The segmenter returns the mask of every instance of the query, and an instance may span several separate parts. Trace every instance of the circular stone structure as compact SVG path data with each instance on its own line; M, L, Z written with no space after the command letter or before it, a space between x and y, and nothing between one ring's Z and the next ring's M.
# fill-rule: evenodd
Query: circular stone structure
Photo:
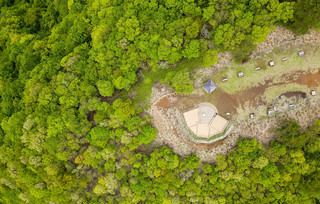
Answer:
M187 126L195 136L199 139L203 138L204 139L208 139L218 134L223 133L226 128L227 127L229 122L225 119L222 117L218 115L218 112L216 108L213 104L209 103L202 103L193 109L183 113L184 118Z
M209 103L202 103L198 105L199 111L198 110L200 122L202 124L209 123L214 116L218 114L218 112L215 106Z

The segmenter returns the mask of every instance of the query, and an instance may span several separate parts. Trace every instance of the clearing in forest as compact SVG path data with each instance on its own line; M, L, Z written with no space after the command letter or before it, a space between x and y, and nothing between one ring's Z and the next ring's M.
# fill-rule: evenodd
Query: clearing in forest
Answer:
M287 48L282 47L274 49L273 52L256 52L249 61L241 65L230 63L230 66L222 68L215 75L206 75L202 76L201 80L196 82L196 88L189 96L174 94L168 87L157 84L153 87L153 95L159 95L159 93L170 93L159 98L152 105L150 109L153 125L158 129L158 136L155 142L161 145L168 145L177 153L184 156L194 152L204 161L213 162L217 154L225 154L235 147L236 142L239 138L250 135L266 146L277 137L271 127L279 127L279 122L283 119L296 119L304 128L316 119L320 117L320 104L319 96L311 96L309 91L314 90L320 94L320 72L318 68L320 65L320 50L316 44L303 44L299 46ZM177 118L184 112L204 102L208 102L214 104L219 111L219 114L232 122L235 127L233 131L223 142L215 143L209 145L196 143L188 138L182 131L179 131L179 121ZM207 94L200 86L209 79L211 79L217 84L218 88L211 94ZM276 110L274 114L267 116L267 109L274 106ZM299 57L297 53L300 50L304 50L306 55ZM238 78L236 73L240 71L244 72L244 77ZM274 67L269 67L268 62L272 60L276 61ZM248 117L253 111L257 117L254 120ZM253 69L258 66L262 69L258 71ZM280 60L284 57L288 59L285 61ZM229 81L221 81L227 77ZM232 115L223 115L228 112Z

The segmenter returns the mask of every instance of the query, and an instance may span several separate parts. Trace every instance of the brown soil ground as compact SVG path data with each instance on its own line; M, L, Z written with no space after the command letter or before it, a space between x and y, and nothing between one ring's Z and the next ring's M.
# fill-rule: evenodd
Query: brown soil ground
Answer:
M320 82L320 68L319 71L315 74L303 74L298 77L298 79L292 81L299 84L306 85L310 88L314 88L318 86Z
M265 52L271 52L274 48L278 47L289 48L309 43L318 43L320 38L320 32L312 30L308 33L304 35L298 36L297 36L291 31L287 29L280 27L277 28L277 29L273 31L268 35L268 39L264 42L257 45L257 50L252 54L255 55L256 53Z
M296 97L296 99L301 98L299 97L303 98L307 98L307 94L303 92L297 91L293 91L295 92L287 92L285 93L280 95L279 98L280 100L282 96L283 97L289 98L293 97Z
M276 113L271 116L252 120L248 118L244 120L237 119L237 114L233 114L232 116L223 116L233 123L234 128L231 134L223 140L210 144L201 144L193 142L175 127L179 127L177 120L177 114L192 107L202 101L198 98L189 98L175 94L164 96L151 107L150 112L153 126L157 128L158 132L158 135L155 141L158 145L165 145L170 147L175 152L183 156L186 156L192 153L194 153L198 155L202 161L213 162L218 154L225 154L229 151L235 148L237 140L243 138L255 138L261 143L266 146L277 137L273 130L278 127L281 120L285 119L289 120L292 119L297 120L300 125L304 128L312 124L316 120L320 118L320 99L319 95L313 97L306 93L300 92L289 92L281 95L271 102L277 107ZM242 95L238 94L233 96L236 101ZM247 98L249 102L255 99L253 98ZM289 107L289 104L294 104L294 107Z
M286 119L295 119L304 128L312 124L315 120L320 118L320 96L311 97L309 93L297 92L293 92L283 93L271 101L267 101L263 96L267 88L272 86L293 83L307 86L308 88L318 90L320 83L320 70L315 73L295 72L287 74L283 76L286 80L280 82L274 83L272 79L268 79L262 84L234 94L227 93L220 89L215 90L212 94L205 94L203 90L199 87L205 77L214 75L220 68L227 66L231 59L230 53L222 53L217 64L213 67L198 70L195 75L200 76L196 81L196 89L191 95L187 96L175 94L168 86L162 86L158 83L153 87L152 100L152 104L149 113L152 118L152 122L159 132L154 144L161 145L167 145L175 152L183 156L195 153L202 161L213 162L218 154L225 154L235 148L237 140L241 138L255 138L264 145L268 145L273 140L277 137L273 129L279 127L279 121ZM232 122L235 127L231 134L223 140L210 144L197 144L192 141L177 129L177 122L176 115L192 108L202 102L211 102L217 107L219 114ZM258 50L253 54L264 52L269 52L276 46L283 46L288 48L292 45L296 45L305 42L309 43L315 41L314 38L320 39L320 34L313 31L307 35L298 37L283 28L279 28L270 34L270 38L263 44L258 44ZM277 112L270 117L259 118L251 121L248 117L241 119L238 116L238 112L249 107L253 107L258 109L262 107L266 108L271 103L277 106ZM295 104L294 108L290 108L288 104ZM230 112L232 116L226 116L225 112ZM272 42L277 40L277 43Z
M90 111L87 115L87 120L91 122L92 122L92 128L96 126L97 126L97 124L94 120L94 116L96 113L96 111Z
M311 73L295 72L287 75L283 77L289 79L285 81L278 83L272 83L273 80L269 80L264 83L252 88L239 92L235 94L231 94L227 93L221 89L217 89L211 94L205 94L199 90L197 93L197 91L188 96L175 94L171 94L166 97L161 98L153 105L167 109L175 107L182 112L184 112L194 107L198 104L204 102L210 102L214 104L222 115L228 112L233 115L237 113L237 108L242 105L246 104L252 106L264 105L268 102L263 99L262 97L266 89L271 86L287 84L291 83L295 83L308 86L311 89L318 87L320 83L320 69L316 74ZM295 93L288 93L284 95L290 97L291 94L295 95Z

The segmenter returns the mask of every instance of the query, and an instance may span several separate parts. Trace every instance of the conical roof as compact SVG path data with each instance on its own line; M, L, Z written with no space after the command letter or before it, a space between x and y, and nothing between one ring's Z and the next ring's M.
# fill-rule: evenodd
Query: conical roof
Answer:
M215 83L211 80L207 81L203 86L203 89L208 93L210 94L212 92L217 88L216 84L213 84Z

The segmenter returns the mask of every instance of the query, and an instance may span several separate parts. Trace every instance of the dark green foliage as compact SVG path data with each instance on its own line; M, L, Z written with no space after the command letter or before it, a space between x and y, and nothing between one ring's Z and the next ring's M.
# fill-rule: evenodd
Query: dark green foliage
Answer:
M308 140L308 138L307 134L309 134L309 132L307 131L303 133L302 133L300 129L301 127L297 124L298 123L294 121L292 122L284 122L283 124L284 128L283 129L279 129L278 132L279 135L282 136L280 140L281 141L285 142L289 147L295 147L300 148L304 147Z
M319 20L320 16L320 10L319 1L317 0L310 0L306 1L302 0L295 0L294 13L293 18L290 19L286 24L288 27L292 29L295 33L300 34L304 34L308 32L310 27L312 27L316 29L320 29L320 24Z

